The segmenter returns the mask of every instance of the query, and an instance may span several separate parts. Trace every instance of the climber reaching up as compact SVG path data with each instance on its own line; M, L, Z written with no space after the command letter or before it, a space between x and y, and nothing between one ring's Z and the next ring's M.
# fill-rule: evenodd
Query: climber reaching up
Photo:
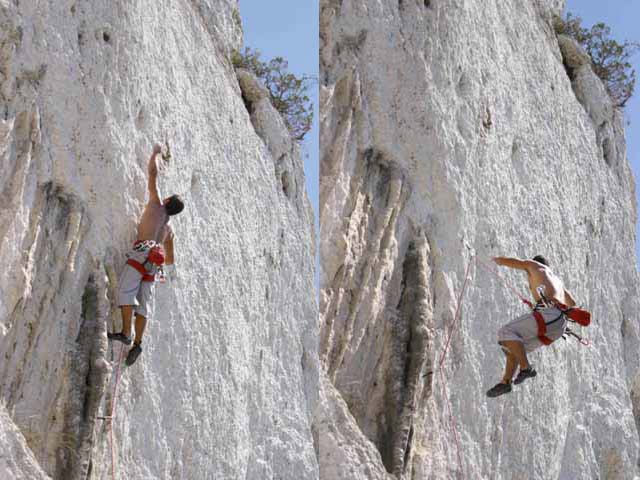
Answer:
M530 260L523 260L506 257L494 257L493 261L499 265L521 270L527 273L528 277L529 288L537 304L530 304L534 311L523 315L502 327L498 333L498 342L506 355L506 364L503 380L488 391L487 396L494 397L511 392L512 388L511 384L514 373L519 365L519 373L512 383L519 384L529 378L534 378L538 374L528 360L527 354L543 345L547 345L562 336L565 330L568 320L565 314L567 307L575 307L575 301L571 294L565 289L563 283L549 267L546 259L541 256L537 256Z
M170 217L183 211L184 204L180 196L175 194L161 201L157 185L158 168L156 158L161 151L161 145L155 144L148 165L148 182L149 200L145 207L137 229L137 238L131 251L127 253L127 261L119 281L118 302L122 317L122 332L107 334L110 339L122 342L126 345L131 345L132 315L135 310L135 339L126 359L126 365L132 365L142 352L141 343L147 319L151 316L155 276L164 263L170 269L174 268L174 258L173 233L168 224Z

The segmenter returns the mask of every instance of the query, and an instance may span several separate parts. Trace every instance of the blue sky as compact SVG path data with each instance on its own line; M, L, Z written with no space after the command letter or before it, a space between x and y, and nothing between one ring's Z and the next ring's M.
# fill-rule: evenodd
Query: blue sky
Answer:
M268 60L276 56L283 56L289 62L289 71L298 75L309 75L318 76L319 56L319 2L315 0L279 0L275 1L257 0L240 0L240 11L242 19L245 45L261 52L263 60ZM316 213L316 224L319 201L319 170L318 85L313 84L310 93L315 106L314 123L311 131L306 135L302 148L307 189L310 200Z
M640 42L640 35L638 29L638 21L640 17L640 0L568 0L566 10L583 19L583 26L589 27L598 22L603 22L611 28L612 37L621 42L626 40ZM636 198L640 203L640 186L637 182L640 177L640 81L636 86L636 93L627 103L625 110L625 115L627 122L626 130L627 152L636 181ZM640 77L640 52L637 52L632 60L633 67ZM640 267L640 242L636 239L636 255L638 264ZM636 224L636 236L640 238L640 225Z
M289 60L289 70L298 75L318 75L319 23L319 2L315 0L280 0L276 2L261 0L240 0L240 9L243 22L245 45L259 49L266 60L279 55ZM640 14L640 0L567 0L567 10L583 18L583 24L587 27L602 20L611 27L613 36L619 41L629 40L640 41L637 25ZM317 96L317 85L310 90L316 109L313 129L307 134L303 147L306 180L308 193L317 217L318 208L319 156ZM640 177L640 81L635 96L629 101L625 109L627 121L626 133L628 156L637 181ZM640 52L633 57L633 65L640 76ZM636 241L637 260L640 266L640 242ZM640 203L640 185L637 185L636 194ZM637 226L637 237L640 237L640 226Z

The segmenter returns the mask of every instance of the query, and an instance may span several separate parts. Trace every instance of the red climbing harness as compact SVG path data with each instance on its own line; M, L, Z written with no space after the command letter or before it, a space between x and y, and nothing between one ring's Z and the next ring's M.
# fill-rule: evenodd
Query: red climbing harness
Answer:
M547 325L545 321L544 316L538 310L539 305L534 305L529 301L521 297L521 300L526 304L532 309L532 313L537 324L538 333L537 338L546 346L550 345L554 341L546 336L547 329ZM562 312L560 316L563 316Z
M149 274L144 265L148 262L158 266L164 265L165 255L163 247L154 241L149 240L141 241L139 240L134 243L134 250L141 251L139 252L149 251L146 261L142 263L132 259L128 259L126 263L138 271L142 276L142 281L147 282L151 282L155 281L155 274Z
M591 313L578 307L569 307L562 303L555 301L546 301L547 304L554 307L560 311L562 316L566 316L568 320L583 326L589 326L591 318ZM533 314L538 326L538 339L545 345L550 345L553 341L546 336L546 325L543 315L537 310L538 305L532 307L531 302L524 302L533 308ZM582 344L585 344L582 338L571 332Z
M532 313L537 323L538 331L538 339L545 345L549 345L554 341L546 336L546 324L543 315L538 311L534 309Z
M139 272L142 276L142 282L153 282L155 279L155 275L148 273L143 264L132 259L128 259L126 263L131 266Z

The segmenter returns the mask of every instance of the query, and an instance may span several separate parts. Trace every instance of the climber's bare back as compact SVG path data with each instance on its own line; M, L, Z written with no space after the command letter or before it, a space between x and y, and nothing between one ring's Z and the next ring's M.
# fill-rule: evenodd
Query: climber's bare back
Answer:
M540 301L540 295L537 290L540 286L544 286L543 295L548 300L554 300L561 303L566 304L565 289L562 281L552 272L550 268L536 262L528 262L527 272L530 291L536 301Z
M138 231L137 240L153 240L159 243L163 242L165 234L165 230L164 228L169 219L163 204L157 201L150 200L146 205L138 227Z

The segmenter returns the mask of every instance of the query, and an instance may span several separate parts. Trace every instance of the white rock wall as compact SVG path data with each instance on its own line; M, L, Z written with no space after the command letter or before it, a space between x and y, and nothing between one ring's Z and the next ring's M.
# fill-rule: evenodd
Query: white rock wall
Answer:
M396 478L587 479L631 479L638 474L640 411L639 319L639 281L634 250L636 211L633 177L626 158L622 115L613 109L601 84L566 41L556 36L552 25L564 2L514 2L466 0L321 0L321 316L320 355L329 383L316 416L322 478L384 478L387 472ZM440 377L439 363L469 262L497 255L529 257L545 254L580 303L594 312L593 325L583 331L593 342L590 348L562 340L530 355L540 374L507 396L490 401L484 392L501 378L504 361L495 341L498 327L527 309L492 275L473 262L460 316ZM443 390L448 391L460 443L459 457ZM500 273L524 293L527 279L505 269Z
M241 47L241 28L236 0L193 0L185 2L0 1L0 266L0 397L42 470L53 478L111 478L109 422L95 419L111 411L119 344L113 350L106 340L106 331L120 328L119 312L114 306L114 291L124 255L135 238L135 225L146 200L146 165L154 140L167 144L172 156L161 172L161 193L181 193L187 202L185 212L175 218L177 280L157 286L156 313L147 326L142 356L134 366L125 370L119 386L113 430L118 478L317 478L318 471L310 423L318 396L317 311L313 282L312 220L304 187L301 159L274 109L262 105L262 123L252 122L229 58L232 49ZM272 156L277 143L280 157Z
M0 478L19 480L43 480L51 478L41 469L27 444L27 440L20 430L16 427L3 405L0 405L0 447L2 451L0 455Z

